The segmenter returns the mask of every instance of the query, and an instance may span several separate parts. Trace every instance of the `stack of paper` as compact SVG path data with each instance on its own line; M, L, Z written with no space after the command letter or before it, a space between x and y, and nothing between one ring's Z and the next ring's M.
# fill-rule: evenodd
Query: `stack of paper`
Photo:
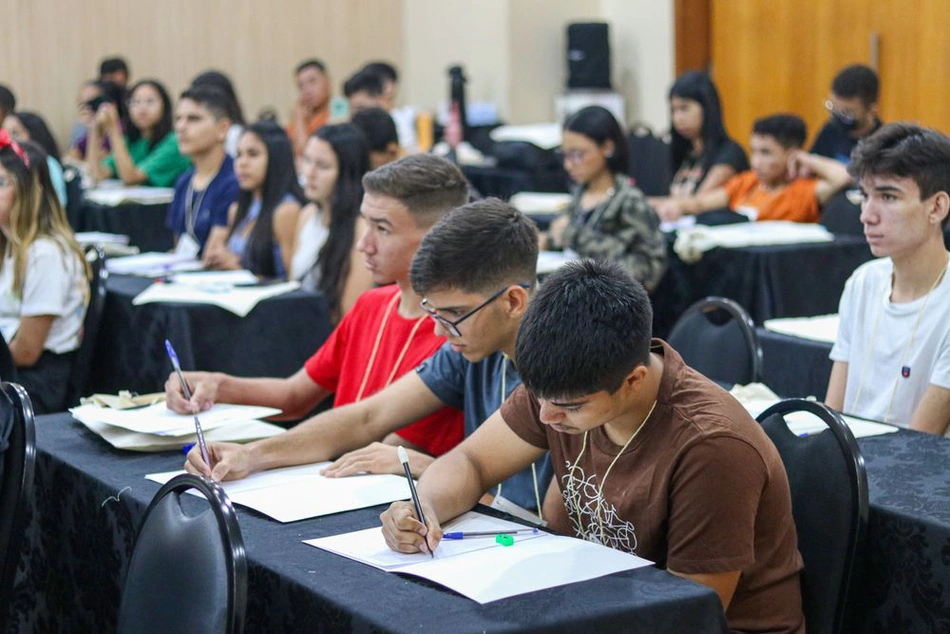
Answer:
M768 408L782 400L773 391L763 384L759 383L734 386L730 392L752 416L756 417ZM810 413L799 411L785 416L787 425L792 432L798 435L803 436L819 433L828 428L822 421ZM856 438L862 438L897 432L897 427L882 423L869 421L842 414L842 418Z
M222 485L232 502L251 508L282 522L289 522L402 500L411 497L405 477L393 475L362 475L343 478L326 478L319 473L332 463L323 462L312 464L278 469L257 473L240 480L222 482ZM163 484L183 471L148 474L147 479Z
M560 146L562 137L562 126L557 123L535 123L537 124L514 125L506 125L493 129L490 133L491 139L496 142L502 142L509 141L530 143L540 148L550 150Z
M180 415L170 411L163 402L142 408L119 410L90 405L84 405L69 410L76 420L117 448L138 451L159 451L175 449L196 441L194 418L190 415ZM217 404L209 410L198 415L207 440L228 441L246 441L273 436L285 432L281 427L257 420L280 413L280 409L228 404Z
M835 343L839 322L839 316L835 314L810 317L770 319L764 322L764 326L767 330L787 335L831 344Z
M268 298L290 292L300 287L299 282L292 281L282 283L252 287L214 286L198 286L191 284L167 283L154 283L133 299L133 305L140 305L150 303L187 303L208 304L217 306L242 317L247 316L257 304Z
M508 546L498 545L492 537L441 541L432 559L428 553L402 554L389 550L378 527L350 533L304 541L308 544L389 572L405 573L434 581L480 603L485 603L538 590L584 581L617 572L648 566L652 563L637 556L587 541L544 533L514 536L514 545ZM444 526L443 531L502 531L524 529L523 525L469 511Z
M833 240L832 234L823 226L816 224L798 223L787 221L764 221L757 222L712 226L696 226L679 230L673 249L684 262L694 262L700 260L703 253L716 247L734 248L771 245L828 242Z
M111 258L106 261L107 270L116 274L138 275L148 277L157 277L180 271L202 269L203 264L192 256L182 255L174 253L149 252L141 254L118 258Z
M220 287L225 286L229 287L251 285L258 284L259 280L254 274L247 270L235 270L207 271L180 273L171 276L171 282L175 284L189 285L195 287Z
M525 215L544 215L557 214L565 210L572 200L572 195L565 193L525 192L520 192L510 197L510 204Z
M105 183L101 183L99 187L88 190L84 193L84 199L97 204L108 206L117 206L123 204L167 204L172 201L174 194L174 188L142 187L117 187L109 186Z

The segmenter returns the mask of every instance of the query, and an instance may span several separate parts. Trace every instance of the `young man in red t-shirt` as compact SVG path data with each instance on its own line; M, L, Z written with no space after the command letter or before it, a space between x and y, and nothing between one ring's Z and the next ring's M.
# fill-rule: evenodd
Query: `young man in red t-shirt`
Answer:
M445 339L436 335L409 282L409 265L426 231L449 210L466 203L468 184L456 166L432 155L413 155L367 174L363 181L365 193L360 212L368 227L358 244L376 284L393 284L365 292L318 351L306 363L304 367L289 378L241 378L219 373L185 372L193 397L186 402L176 375L171 374L165 386L169 409L183 413L205 411L215 402L242 403L280 408L287 419L303 417L331 393L336 406L358 401L378 391L412 369L435 352ZM446 452L463 439L462 413L452 408L444 408L399 431L399 442L436 456ZM228 474L229 463L218 464L215 450L219 443L208 444L215 479L241 477L240 470ZM282 442L280 435L272 441Z

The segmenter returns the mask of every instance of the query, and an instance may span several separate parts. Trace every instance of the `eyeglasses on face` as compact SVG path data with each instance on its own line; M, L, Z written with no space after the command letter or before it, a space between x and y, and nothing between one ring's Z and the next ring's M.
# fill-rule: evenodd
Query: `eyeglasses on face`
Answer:
M489 297L482 303L459 318L453 321L447 319L438 313L437 309L432 308L428 303L428 299L424 298L420 303L424 311L435 321L451 334L456 337L462 336L457 326L468 319L498 298L507 291L510 286L506 286ZM517 284L516 286L526 289L528 289L532 286L528 284Z

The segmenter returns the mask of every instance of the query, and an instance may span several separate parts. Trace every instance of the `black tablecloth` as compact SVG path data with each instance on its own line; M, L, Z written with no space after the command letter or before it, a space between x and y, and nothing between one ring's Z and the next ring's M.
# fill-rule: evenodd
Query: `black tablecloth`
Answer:
M651 567L482 605L423 580L386 573L301 543L302 540L377 526L382 506L283 525L239 506L238 514L249 562L247 632L344 631L381 632L479 632L558 631L717 632L725 625L718 597L707 588ZM160 486L142 478L147 473L181 468L183 457L175 454L136 454L114 450L63 413L37 419L38 453L36 491L15 589L10 631L113 632L124 577L134 540L146 506Z
M289 376L301 368L305 360L317 350L331 331L331 325L322 296L310 292L296 291L264 300L243 318L215 306L198 304L164 303L133 306L132 299L151 284L151 279L112 275L109 280L103 320L96 346L91 383L91 391L110 393L123 389L144 393L161 390L171 368L164 345L166 337L174 344L184 370L220 371L239 376Z
M84 200L79 213L77 231L96 231L126 235L130 237L130 244L138 247L143 252L157 251L161 252L170 250L173 245L173 234L165 227L168 204L124 204L116 206L108 206Z
M771 332L759 326L757 332L763 353L763 374L762 381L776 393L786 398L815 396L820 400L824 400L832 365L829 356L832 344Z
M757 325L771 318L812 316L837 312L839 300L845 283L856 267L873 258L863 237L846 235L834 237L833 242L732 248L716 248L705 253L700 261L690 265L682 262L672 249L673 235L669 239L669 270L654 294L655 330L657 336L665 336L678 316L692 303L710 295L722 296L736 301L746 309Z

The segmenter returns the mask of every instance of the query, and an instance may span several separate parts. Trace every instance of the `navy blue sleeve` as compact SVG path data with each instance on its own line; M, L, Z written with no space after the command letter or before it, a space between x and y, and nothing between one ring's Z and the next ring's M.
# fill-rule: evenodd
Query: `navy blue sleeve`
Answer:
M232 173L229 177L223 181L220 192L217 192L211 210L211 227L227 226L228 222L228 211L231 205L237 201L240 191L237 180Z
M468 363L462 355L452 350L449 344L445 343L429 358L416 368L416 372L429 389L446 405L462 410L464 403L465 369Z

